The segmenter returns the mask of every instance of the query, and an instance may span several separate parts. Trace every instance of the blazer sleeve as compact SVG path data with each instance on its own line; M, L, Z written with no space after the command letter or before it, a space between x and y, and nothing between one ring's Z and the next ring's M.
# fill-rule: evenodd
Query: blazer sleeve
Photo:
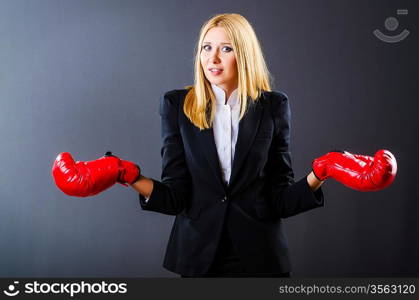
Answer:
M170 215L175 215L180 213L186 206L190 195L191 185L191 177L186 163L183 143L179 127L178 121L180 106L179 92L173 91L167 93L161 98L159 111L161 118L161 132L163 145L161 150L162 162L162 170L161 181L153 179L153 190L147 202L145 197L139 194L140 205L144 210L148 210Z
M267 181L269 197L276 212L281 218L289 217L324 205L324 196L321 188L313 192L308 184L306 177L296 182L294 180L294 175L291 162L290 145L290 135L291 113L288 98L285 94L277 92L272 92L271 101L271 110L275 125L274 135L269 152L266 168Z

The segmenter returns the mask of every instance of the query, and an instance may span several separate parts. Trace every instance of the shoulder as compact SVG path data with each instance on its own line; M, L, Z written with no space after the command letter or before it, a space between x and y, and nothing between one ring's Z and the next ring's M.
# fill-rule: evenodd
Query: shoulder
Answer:
M184 100L189 90L187 89L178 89L174 90L171 90L164 93L160 100L160 107L159 111L161 115L164 115L168 114L171 110L176 109L176 111L179 107L179 106L183 105Z
M279 112L284 109L289 110L288 96L283 92L281 91L263 91L260 99L264 104L269 106L271 110L278 113Z
M174 89L176 90L172 90L165 92L163 98L168 100L171 101L179 101L184 99L189 90L187 89Z
M280 91L264 91L263 93L264 99L268 104L268 108L271 112L275 120L279 122L280 121L289 121L291 113L289 104L288 97L284 92Z
M280 91L263 91L262 94L263 98L270 102L274 105L277 105L286 102L288 102L288 97L284 92Z

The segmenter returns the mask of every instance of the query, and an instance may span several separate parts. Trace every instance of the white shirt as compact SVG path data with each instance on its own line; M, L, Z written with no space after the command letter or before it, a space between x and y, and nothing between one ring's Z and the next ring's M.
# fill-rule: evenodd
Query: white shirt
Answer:
M216 110L213 125L213 129L214 139L217 150L223 181L229 184L236 145L238 135L239 125L240 106L238 102L237 89L232 92L226 103L226 96L224 90L214 84L211 84L212 89L216 98ZM150 199L146 198L146 202Z
M225 100L226 96L224 90L212 83L211 86L216 98L216 109L213 127L214 138L220 164L221 171L224 182L229 183L231 174L232 165L234 157L238 134L239 126L239 122L240 106L238 102L237 89L232 92L228 100Z

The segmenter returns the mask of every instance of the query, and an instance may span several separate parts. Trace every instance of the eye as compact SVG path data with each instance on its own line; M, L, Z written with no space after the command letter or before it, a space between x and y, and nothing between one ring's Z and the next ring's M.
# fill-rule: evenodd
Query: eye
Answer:
M202 49L206 51L210 51L211 50L211 46L207 44L208 45L204 45L203 44Z
M223 52L231 52L233 49L231 47L225 46L222 48Z

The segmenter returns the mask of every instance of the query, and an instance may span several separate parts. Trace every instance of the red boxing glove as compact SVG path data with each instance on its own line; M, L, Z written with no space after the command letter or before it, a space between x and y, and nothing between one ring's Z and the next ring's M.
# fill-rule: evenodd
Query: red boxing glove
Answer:
M397 172L397 163L393 154L387 150L378 150L374 157L361 155L355 155L348 152L331 152L314 160L312 166L314 175L320 180L324 180L330 177L345 185L350 188L360 191L377 191L385 188L393 182Z
M78 161L76 163L69 152L64 152L59 154L54 162L52 169L52 174L58 188L66 194L72 196L83 197L92 196L97 194L112 186L117 182L127 186L127 183L131 184L137 181L140 176L140 167L131 162L122 160L108 152L102 157L93 161L84 162Z

